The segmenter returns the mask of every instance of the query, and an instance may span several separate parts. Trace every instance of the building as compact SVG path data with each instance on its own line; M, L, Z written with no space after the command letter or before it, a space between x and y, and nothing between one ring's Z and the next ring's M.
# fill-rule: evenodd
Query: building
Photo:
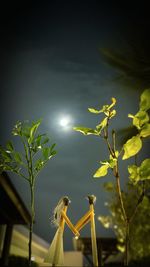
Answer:
M17 191L11 181L7 173L3 172L0 176L0 237L0 266L7 266L9 260L9 256L12 255L17 256L28 257L28 252L29 232L28 227L30 222L31 216ZM49 245L47 242L35 234L33 232L32 245L32 260L38 262L36 263L42 264L45 257L48 251ZM83 256L82 252L76 251L70 251L64 253L65 262L65 266L75 266L74 265L81 267L83 266Z

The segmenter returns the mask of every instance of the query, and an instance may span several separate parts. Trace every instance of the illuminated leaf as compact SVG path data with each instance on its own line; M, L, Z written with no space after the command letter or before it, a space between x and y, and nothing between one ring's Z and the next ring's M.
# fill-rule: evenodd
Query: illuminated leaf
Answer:
M109 107L110 110L116 103L116 100L113 96L112 99L111 97L112 103Z
M150 136L150 123L148 123L144 125L140 133L141 138L142 137L146 137Z
M130 175L129 178L133 184L137 184L137 183L140 179L139 171L139 167L138 167L135 165L129 165L128 167L128 171Z
M111 108L116 104L116 99L115 98L111 98L112 102L112 104L108 105L104 105L102 109L102 110L106 115L107 116L111 117L110 118L114 116L115 116L116 112L115 110L114 110L110 112Z
M139 169L140 179L142 180L146 180L150 179L150 159L145 159L142 163Z
M115 153L115 157L118 158L119 156L119 151L116 150Z
M117 244L117 248L120 252L124 253L122 252L125 252L125 245L121 244Z
M74 127L73 129L76 131L78 131L85 135L99 135L99 132L98 131L91 128L79 127Z
M146 111L149 109L150 109L150 89L145 89L140 98L140 109Z
M117 159L116 158L112 158L108 161L109 163L110 168L112 168L112 169L116 166L117 162Z
M149 117L147 112L145 111L140 110L134 117L132 114L128 114L128 117L133 118L133 125L137 127L138 129L142 129L141 128L145 123L149 122Z
M106 165L104 165L99 168L96 172L93 177L96 178L102 177L106 175L107 175L108 170L109 166L108 164Z
M88 111L95 114L98 114L102 112L103 111L92 108L88 108Z
M98 110L94 108L88 108L89 112L93 113L98 114L103 112L104 113L108 116L109 115L109 111L116 103L116 99L115 98L111 98L112 102L110 105L104 105L101 110ZM112 118L115 114L115 111L112 112Z
M107 124L108 118L107 117L103 119L101 123L96 126L96 128L99 132L100 133L101 132L103 128L105 128Z
M112 223L111 217L109 216L98 216L98 219L102 224L105 228L110 228L110 227Z
M116 114L116 110L112 110L110 114L110 118L114 117Z
M133 184L137 184L138 181L143 180L149 180L150 178L150 159L145 159L141 164L141 166L139 167L135 166L137 165L132 165L128 166L128 171L130 175L129 177L130 179L133 183Z
M139 152L142 147L142 143L141 139L139 135L135 135L137 136L134 136L125 143L123 147L124 149L124 154L122 158L124 160L129 158L135 155Z
M109 115L109 105L104 105L101 111L108 117Z

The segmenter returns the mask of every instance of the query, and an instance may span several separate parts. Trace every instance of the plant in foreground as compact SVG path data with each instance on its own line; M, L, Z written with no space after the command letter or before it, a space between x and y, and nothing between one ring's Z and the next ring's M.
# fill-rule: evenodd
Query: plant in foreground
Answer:
M142 203L139 197L142 193L142 184L138 183L134 185L128 182L126 190L122 191L122 197L125 205L125 209L129 219L131 217L139 200L140 202L136 215L130 224L130 232L132 233L132 237L130 234L129 251L129 257L130 261L137 261L142 260L149 257L150 259L150 227L149 223L150 219L150 200L149 196L150 180L146 180L144 185L145 189L145 193L144 198L142 195ZM114 232L117 238L118 243L117 247L119 251L124 252L125 250L125 235L126 231L124 222L122 216L118 198L116 192L115 183L109 182L104 183L104 188L106 192L108 192L109 196L108 200L105 204L109 210L109 215L105 216L99 216L98 219L102 225L106 228L111 228Z
M18 152L13 145L12 141L7 141L6 148L0 147L0 168L1 172L3 171L7 171L15 173L27 181L29 184L31 198L30 202L31 214L31 219L29 229L29 266L31 266L32 242L33 225L35 217L35 205L34 201L35 185L36 178L47 163L56 153L55 149L55 144L49 145L49 139L46 134L39 134L38 129L41 123L40 119L39 121L30 123L28 121L22 122L17 122L13 129L12 134L19 137L23 148L23 152Z
M128 117L132 119L132 123L137 129L136 135L129 139L123 146L119 151L116 147L116 134L115 130L110 131L109 129L111 119L116 115L116 111L114 107L116 103L116 99L112 97L112 103L109 105L103 105L102 109L98 110L94 108L88 108L89 112L96 114L104 114L104 119L97 124L95 129L83 127L74 127L74 130L78 131L85 135L94 135L102 138L105 142L108 149L109 159L100 162L100 166L93 176L96 178L102 177L107 175L109 169L111 170L116 180L116 191L117 195L120 205L120 209L123 222L125 226L125 265L128 265L129 236L130 226L137 212L139 206L143 199L145 195L145 181L150 179L150 158L147 158L142 161L140 165L137 164L136 159L132 165L128 165L127 167L129 174L129 179L133 185L140 184L142 189L139 194L137 202L135 205L134 210L130 216L127 212L125 204L125 200L121 189L121 182L120 165L119 167L120 160L126 160L132 157L136 158L140 151L142 147L144 139L150 136L150 126L148 110L150 109L150 89L146 89L141 95L140 101L139 110L135 115L129 114Z

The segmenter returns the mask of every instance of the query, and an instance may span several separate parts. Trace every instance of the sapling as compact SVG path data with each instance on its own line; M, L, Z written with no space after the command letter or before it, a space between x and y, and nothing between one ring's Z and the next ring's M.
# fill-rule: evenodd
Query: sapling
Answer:
M12 141L7 141L6 148L0 147L0 168L1 172L5 171L12 172L16 174L24 179L28 182L30 190L30 194L31 198L30 200L31 218L29 229L29 253L28 257L29 261L29 266L31 266L32 245L32 241L33 225L35 218L35 201L34 203L35 195L34 197L35 191L35 186L36 178L48 162L56 153L55 149L55 144L49 145L49 139L46 134L39 134L38 129L41 123L41 119L36 122L32 122L31 125L28 121L22 122L17 122L12 131L13 136L19 137L22 148L19 153L15 148Z
M150 89L146 89L141 95L140 100L139 111L135 115L129 114L128 117L132 119L132 123L137 129L136 135L127 140L119 151L116 147L116 131L114 130L110 131L109 129L111 119L116 115L116 111L114 108L116 104L116 99L112 97L112 103L109 105L103 105L102 109L88 108L89 112L96 114L96 115L103 114L104 118L96 125L95 129L91 128L81 127L74 127L74 130L78 131L85 135L94 135L102 138L105 142L108 149L109 159L100 162L100 166L94 175L94 178L99 178L107 175L109 169L111 170L116 180L116 192L119 200L122 217L125 227L125 260L124 262L127 267L128 263L128 252L129 242L130 226L137 212L139 206L142 201L145 194L145 181L150 179L150 158L144 159L140 165L137 165L135 161L134 164L127 166L130 181L134 184L138 183L142 183L142 190L140 194L134 209L130 217L128 215L125 206L125 200L123 197L121 187L121 182L120 165L119 167L120 160L126 160L132 157L137 157L142 147L144 139L150 136L150 126L148 110L150 109Z

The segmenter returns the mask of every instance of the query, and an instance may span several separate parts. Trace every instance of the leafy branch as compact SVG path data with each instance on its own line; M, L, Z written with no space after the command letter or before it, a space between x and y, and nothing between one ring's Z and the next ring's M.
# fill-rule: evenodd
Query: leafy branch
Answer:
M8 141L5 148L0 145L0 171L7 171L15 173L19 176L23 178L29 183L31 199L30 203L31 211L31 219L29 233L29 266L31 266L32 240L33 225L35 217L35 205L34 201L35 183L36 178L51 158L56 155L55 144L49 145L49 139L46 134L38 134L38 129L41 123L41 119L36 122L32 122L31 124L28 122L22 122L18 121L15 125L12 131L13 136L16 136L20 138L20 141L23 147L23 152L16 151L12 141Z
M95 178L99 178L107 175L109 169L111 169L116 179L116 190L118 197L120 205L122 217L123 221L125 225L126 238L125 245L126 248L125 253L125 265L128 265L128 257L129 235L129 228L130 224L134 217L136 213L138 208L144 197L144 192L140 195L136 205L134 208L134 211L130 219L125 208L125 201L121 188L120 182L121 180L119 168L119 160L125 160L137 155L140 151L142 147L143 143L143 139L150 136L150 128L149 115L147 111L150 109L150 89L146 89L142 94L140 100L139 111L135 115L129 114L128 117L132 119L133 126L137 128L136 135L129 139L127 141L120 150L121 151L116 150L116 134L114 130L109 134L109 124L112 118L116 115L116 111L114 107L116 103L116 99L112 97L112 103L109 105L104 105L100 110L93 108L89 108L88 111L95 114L104 114L104 117L100 123L96 125L95 129L83 127L74 127L73 129L80 132L85 135L95 135L101 138L103 138L106 143L108 150L109 156L109 160L100 161L101 166L98 168L93 176ZM128 166L129 178L133 185L146 180L150 179L150 159L145 159L138 168L136 164ZM112 139L110 140L110 134Z

